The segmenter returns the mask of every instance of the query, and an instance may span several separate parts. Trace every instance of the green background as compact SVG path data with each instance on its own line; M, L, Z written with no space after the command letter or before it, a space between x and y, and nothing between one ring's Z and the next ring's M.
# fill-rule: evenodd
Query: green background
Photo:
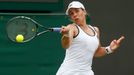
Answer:
M13 12L18 11L22 11L20 12L25 11L35 11L33 12L38 11L38 13L45 11L50 12L57 12L62 11L64 7L63 4L63 0L59 0L56 2L25 2L19 1L21 2L17 1L13 1L7 2L9 1L4 1L0 2L0 10L3 10L0 12L7 11L15 11Z
M61 34L59 33L52 32L44 34L35 38L31 41L26 43L18 44L20 43L15 43L9 40L6 34L6 24L8 20L15 16L19 16L17 15L3 15L5 16L0 16L1 17L0 22L0 28L1 32L0 33L1 34L0 39L0 75L54 75L57 70L57 69L62 61L62 60L64 56L64 50L62 49L60 41L61 41ZM53 16L37 15L32 16L24 15L30 17L39 23L42 24L47 27L60 27L60 26L65 24L69 22L68 20L64 20L65 18L65 16L64 15L58 16Z
M9 40L7 36L6 29L6 24L10 18L17 16L26 16L30 17L39 23L47 27L59 27L69 22L68 20L65 20L65 15L55 16L57 15L50 15L48 16L43 14L46 12L55 12L63 10L63 4L61 0L59 0L59 2L52 3L30 2L0 2L0 9L2 14L0 16L0 35L1 33L0 40L0 75L55 75L56 72L61 63L64 56L64 50L62 49L60 41L61 35L60 33L51 33L42 34L42 35L35 38L31 41L26 43L21 44L15 43ZM5 14L5 12L7 13L18 12L20 13L16 13L13 15L9 14ZM32 12L35 13L34 15L31 13L28 12ZM28 14L30 15L25 15L26 13L30 13ZM36 14L38 13L43 13L41 14ZM23 14L20 14L21 13Z

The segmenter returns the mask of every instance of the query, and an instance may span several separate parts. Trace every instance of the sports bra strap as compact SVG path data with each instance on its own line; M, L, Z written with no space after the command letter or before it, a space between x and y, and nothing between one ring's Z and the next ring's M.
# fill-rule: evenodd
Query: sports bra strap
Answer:
M97 31L96 30L93 26L89 25L88 25L94 32L96 37L97 34Z

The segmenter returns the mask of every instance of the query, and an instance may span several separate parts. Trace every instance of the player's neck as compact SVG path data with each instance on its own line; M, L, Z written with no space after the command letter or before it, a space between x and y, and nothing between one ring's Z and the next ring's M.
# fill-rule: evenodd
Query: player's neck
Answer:
M86 21L85 20L83 21L78 25L81 27L86 27L87 25Z

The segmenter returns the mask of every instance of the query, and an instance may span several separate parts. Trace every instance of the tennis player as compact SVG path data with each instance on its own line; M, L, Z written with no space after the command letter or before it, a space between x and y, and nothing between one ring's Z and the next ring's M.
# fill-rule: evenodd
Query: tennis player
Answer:
M66 26L62 26L61 32L62 34L62 38L61 42L64 49L65 47L66 51L66 52L64 60L56 74L57 75L94 75L94 72L92 70L92 63L93 57L101 57L106 55L112 53L117 50L121 43L124 38L124 36L121 36L117 41L116 39L112 41L111 41L110 45L106 46L107 47L102 47L100 43L100 35L99 28L97 27L92 26L86 23L86 17L87 13L83 4L78 1L74 1L69 4L67 9L66 11L66 15L68 15L74 23Z

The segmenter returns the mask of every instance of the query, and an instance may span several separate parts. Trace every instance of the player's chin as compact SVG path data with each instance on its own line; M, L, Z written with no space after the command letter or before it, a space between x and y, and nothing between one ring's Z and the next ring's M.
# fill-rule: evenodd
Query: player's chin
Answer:
M79 25L82 23L78 20L75 20L75 23Z

